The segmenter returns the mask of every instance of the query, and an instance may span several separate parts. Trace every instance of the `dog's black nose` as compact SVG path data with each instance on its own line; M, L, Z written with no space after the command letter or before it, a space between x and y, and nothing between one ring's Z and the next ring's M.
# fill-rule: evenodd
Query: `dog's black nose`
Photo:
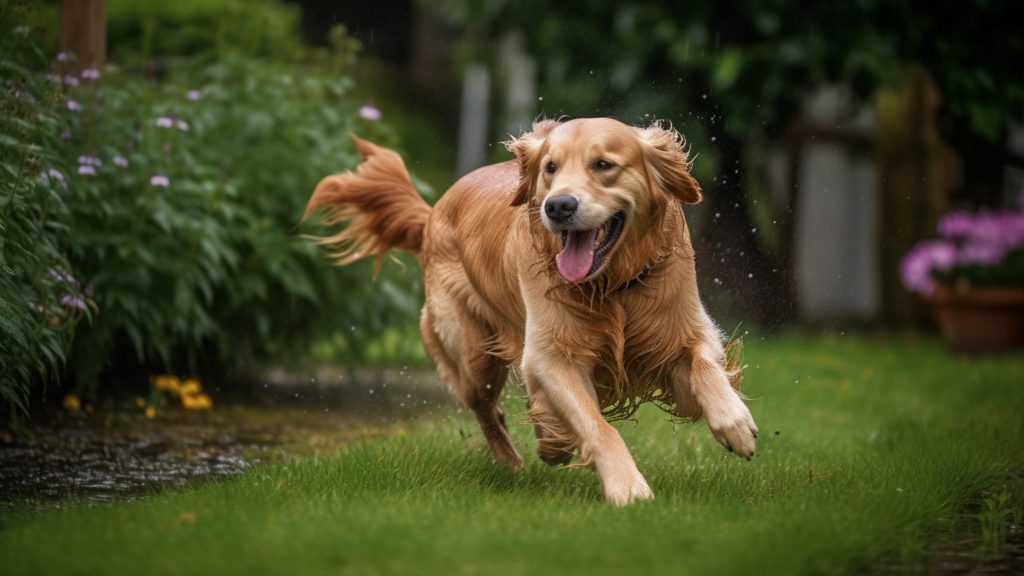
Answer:
M578 205L578 201L573 195L566 194L551 197L546 200L544 204L544 209L546 214L552 221L560 223L565 221L571 217L577 209Z

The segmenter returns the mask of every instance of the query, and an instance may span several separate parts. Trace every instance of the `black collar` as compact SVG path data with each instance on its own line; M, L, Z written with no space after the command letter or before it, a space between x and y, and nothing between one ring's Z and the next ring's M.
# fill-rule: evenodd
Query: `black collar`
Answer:
M638 275L621 285L617 290L624 291L642 283L653 270L653 264L649 263L638 273Z

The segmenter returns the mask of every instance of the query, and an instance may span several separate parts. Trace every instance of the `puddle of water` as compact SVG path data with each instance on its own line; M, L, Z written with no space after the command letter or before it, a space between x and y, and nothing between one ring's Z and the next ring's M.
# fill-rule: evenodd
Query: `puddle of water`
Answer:
M20 503L57 504L70 498L97 501L134 497L161 488L177 489L197 481L239 475L259 463L277 462L303 455L336 452L356 438L388 433L453 405L432 373L402 371L361 374L357 377L275 378L242 392L245 402L219 403L211 412L186 412L180 409L161 410L153 421L132 410L102 414L52 412L29 425L30 435L17 435L0 431L0 507Z
M962 538L953 542L946 542L931 546L920 561L908 564L892 564L884 566L879 573L886 576L918 575L939 576L1024 575L1024 528L1017 526L1010 526L1007 541L996 550L987 554L982 553L982 541L978 538Z

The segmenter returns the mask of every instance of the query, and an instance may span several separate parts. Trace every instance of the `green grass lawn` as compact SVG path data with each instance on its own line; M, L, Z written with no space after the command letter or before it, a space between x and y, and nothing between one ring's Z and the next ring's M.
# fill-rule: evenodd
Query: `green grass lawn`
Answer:
M465 414L455 414L413 427L407 434L357 443L337 457L300 459L294 463L256 469L243 477L134 501L109 504L74 503L59 509L7 509L0 520L0 572L11 574L816 574L877 572L884 565L914 566L926 548L954 535L981 534L979 512L1005 492L1010 496L992 513L1019 522L1024 491L1024 356L967 359L950 354L939 342L898 336L797 336L747 340L745 390L761 432L758 455L747 463L724 451L702 424L674 424L653 408L618 426L656 494L656 500L616 510L602 502L598 478L588 469L546 467L534 458L529 426L516 424L513 435L528 464L519 475L495 468L474 422ZM522 407L517 387L512 387L511 413Z

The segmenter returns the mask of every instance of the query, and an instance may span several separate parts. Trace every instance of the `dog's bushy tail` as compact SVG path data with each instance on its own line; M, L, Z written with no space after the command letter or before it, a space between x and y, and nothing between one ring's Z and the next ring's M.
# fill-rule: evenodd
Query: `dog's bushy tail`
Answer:
M393 151L352 136L362 160L354 171L326 177L318 184L307 205L303 219L308 219L317 209L326 208L323 223L327 225L347 223L344 229L333 235L312 239L318 244L329 247L331 257L341 266L368 256L376 256L378 268L384 255L394 248L419 256L422 248L425 227L432 208L426 203L413 186L401 157Z

